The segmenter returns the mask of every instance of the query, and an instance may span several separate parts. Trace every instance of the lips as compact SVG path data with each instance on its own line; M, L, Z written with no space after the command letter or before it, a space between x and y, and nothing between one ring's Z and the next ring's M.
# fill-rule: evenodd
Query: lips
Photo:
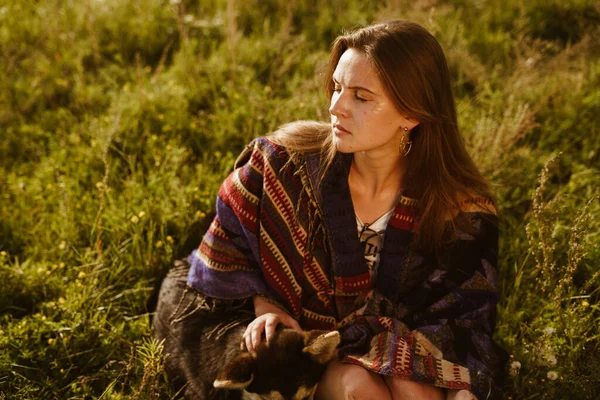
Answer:
M336 130L338 134L340 133L345 134L349 134L351 133L342 126L343 125L338 124L334 124L333 126L334 130Z

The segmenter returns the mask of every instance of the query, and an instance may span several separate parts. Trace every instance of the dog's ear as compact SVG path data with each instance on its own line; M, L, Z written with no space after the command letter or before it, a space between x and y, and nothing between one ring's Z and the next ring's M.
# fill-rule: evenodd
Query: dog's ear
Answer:
M306 335L304 343L303 353L306 353L310 354L312 360L321 364L326 364L334 357L336 348L340 342L340 335L338 331L324 332L317 332L313 331Z
M221 388L237 390L245 389L253 380L256 363L256 359L249 353L245 352L240 354L223 368L213 384L214 388Z

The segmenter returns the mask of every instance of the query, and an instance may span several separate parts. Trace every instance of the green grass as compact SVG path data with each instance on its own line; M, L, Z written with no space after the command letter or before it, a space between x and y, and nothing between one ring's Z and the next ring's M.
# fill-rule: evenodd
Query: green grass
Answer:
M327 100L321 91L322 73L331 40L343 30L385 18L408 18L421 23L435 34L445 49L453 78L461 127L474 158L495 187L502 215L500 276L504 289L496 338L512 355L513 367L506 384L507 395L515 399L597 399L600 395L600 284L600 56L600 9L594 0L547 1L487 0L425 1L291 0L205 1L114 0L71 2L6 0L0 8L0 283L0 398L20 399L59 398L145 399L174 397L162 372L161 345L152 340L149 319L156 288L174 260L196 247L210 219L217 189L246 141L295 119L327 119Z

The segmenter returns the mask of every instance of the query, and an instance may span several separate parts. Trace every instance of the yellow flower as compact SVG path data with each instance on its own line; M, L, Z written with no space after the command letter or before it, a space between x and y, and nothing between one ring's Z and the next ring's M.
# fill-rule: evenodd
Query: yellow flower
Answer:
M199 210L197 212L196 210L195 217L198 218L204 218L206 215L203 211Z
M105 186L103 182L97 182L95 185L95 186L98 190L102 190L106 187Z
M47 342L48 342L49 345L51 345L55 343L56 339L52 338L49 338Z
M144 217L146 213L144 211L140 211L138 214L139 219L140 218L143 218Z
M130 217L132 218L130 219L132 223L136 224L140 221L139 220L138 216L134 215Z
M155 244L155 245L157 248L161 248L163 246L163 242L160 240L158 240Z
M64 250L66 247L66 243L65 241L61 241L58 247L60 248L58 249Z
M0 254L0 256L4 257L8 255L9 254L5 251L1 251Z
M166 238L167 242L171 244L174 243L174 238L173 240L172 236L167 236Z
M582 306L586 308L590 306L588 305L590 305L588 301L585 300L582 302Z
M80 279L81 279L85 278L86 274L84 271L80 271L78 274L77 278Z

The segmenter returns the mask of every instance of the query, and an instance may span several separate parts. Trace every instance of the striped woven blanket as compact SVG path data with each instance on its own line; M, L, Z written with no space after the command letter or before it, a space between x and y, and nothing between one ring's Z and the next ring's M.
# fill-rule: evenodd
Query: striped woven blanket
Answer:
M343 337L339 353L342 361L358 364L376 373L400 377L449 389L468 389L480 399L501 398L501 380L505 354L492 340L499 294L496 269L498 236L497 219L488 200L482 198L465 201L460 209L474 227L468 232L456 231L457 241L438 252L414 250L410 245L416 226L416 200L405 197L400 198L387 227L376 281L372 282L357 233L354 211L347 181L352 154L339 154L323 179L318 179L319 155L290 156L287 151L266 138L258 138L248 145L236 162L235 169L224 182L218 193L216 216L198 249L190 255L189 285L205 296L227 299L239 299L259 295L283 308L299 321L304 329L339 329Z

